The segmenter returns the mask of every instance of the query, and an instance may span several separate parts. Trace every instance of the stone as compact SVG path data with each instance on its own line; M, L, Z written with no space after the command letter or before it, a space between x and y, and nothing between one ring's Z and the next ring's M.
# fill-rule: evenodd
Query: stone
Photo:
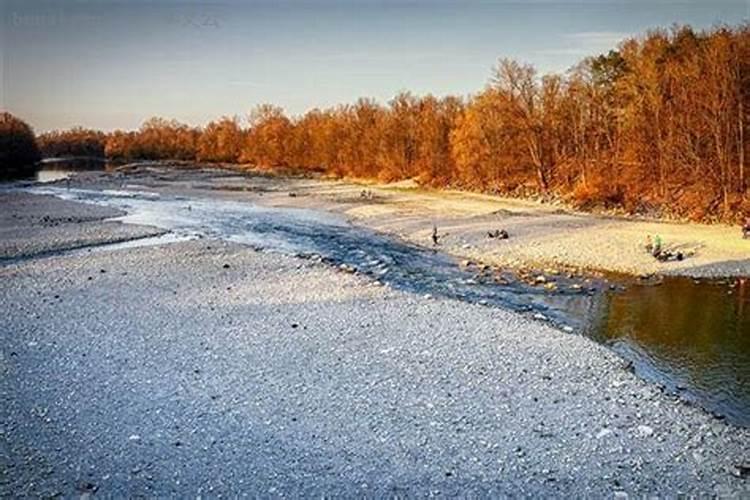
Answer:
M637 433L642 437L648 437L654 434L654 430L652 427L645 425L639 425L637 428Z
M600 430L596 435L596 439L601 439L613 433L613 431L605 428L605 429Z

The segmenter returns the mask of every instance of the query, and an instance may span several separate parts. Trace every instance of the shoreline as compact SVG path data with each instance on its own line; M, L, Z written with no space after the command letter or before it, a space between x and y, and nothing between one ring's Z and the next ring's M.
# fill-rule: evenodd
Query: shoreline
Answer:
M634 277L656 275L671 275L698 278L750 277L750 240L743 240L739 227L722 224L709 225L679 221L633 218L573 211L563 207L524 200L457 191L425 190L406 183L385 184L287 177L272 174L230 171L251 183L250 200L261 205L318 209L342 215L353 223L426 247L432 246L431 237L433 226L437 226L440 237L439 249L456 257L490 265L541 270L555 268L586 274L610 273ZM663 238L665 250L684 252L686 258L681 262L659 262L645 251L647 236ZM501 241L488 238L486 232L507 229L510 239ZM223 187L236 190L244 181L224 181Z

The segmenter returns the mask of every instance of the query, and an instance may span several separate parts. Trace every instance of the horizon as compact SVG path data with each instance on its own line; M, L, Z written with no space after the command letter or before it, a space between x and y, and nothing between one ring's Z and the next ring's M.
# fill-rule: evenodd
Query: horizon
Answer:
M244 117L256 104L273 103L295 117L315 108L324 108L366 97L383 104L401 91L439 96L468 96L484 88L499 57L508 57L532 64L542 73L563 73L585 57L608 52L622 40L658 28L687 24L698 30L747 22L750 3L742 1L702 2L583 1L568 5L561 2L472 2L467 5L413 1L409 3L359 1L348 4L336 1L266 3L213 2L200 5L177 0L156 5L141 2L127 5L117 2L74 2L63 6L54 2L4 3L2 108L29 122L38 133L78 126L106 131L137 129L148 117L163 116L197 127L224 116Z

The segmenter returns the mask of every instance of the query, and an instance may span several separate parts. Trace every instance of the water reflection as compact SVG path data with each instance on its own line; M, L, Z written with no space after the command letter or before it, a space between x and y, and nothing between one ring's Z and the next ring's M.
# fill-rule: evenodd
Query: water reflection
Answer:
M602 302L586 333L596 339L610 346L625 357L634 360L638 374L663 384L671 391L679 392L686 398L697 402L737 423L750 426L750 279L741 279L725 281L701 282L686 278L667 278L658 286L634 286L620 293L608 295L606 301Z
M89 158L52 158L41 161L39 167L35 175L35 180L42 183L52 182L68 178L77 172L90 171L100 171L108 169L111 165L105 159Z

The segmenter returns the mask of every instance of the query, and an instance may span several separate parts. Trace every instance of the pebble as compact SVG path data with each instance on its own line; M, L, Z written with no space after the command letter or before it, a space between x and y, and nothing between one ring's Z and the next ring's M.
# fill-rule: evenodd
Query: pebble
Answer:
M639 425L637 428L637 433L642 437L646 437L650 436L654 434L654 430L652 427L645 425Z
M596 439L601 439L613 433L613 431L605 428L605 429L600 430L596 435Z

